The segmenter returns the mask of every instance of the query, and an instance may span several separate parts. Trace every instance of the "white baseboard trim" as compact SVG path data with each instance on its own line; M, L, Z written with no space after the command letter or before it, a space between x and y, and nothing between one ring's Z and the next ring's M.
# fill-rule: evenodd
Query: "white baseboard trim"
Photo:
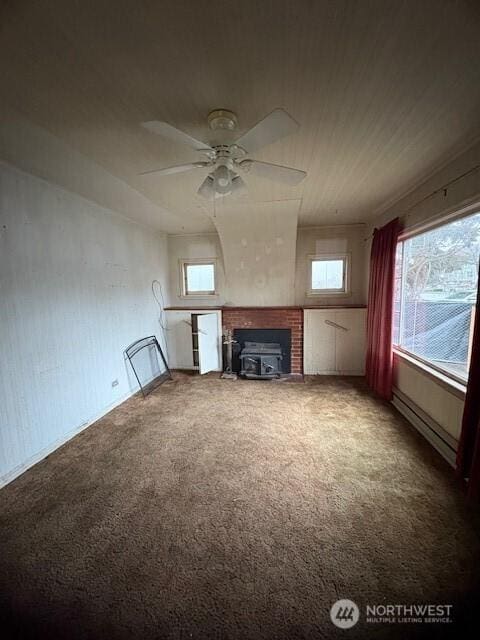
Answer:
M398 389L394 389L392 404L410 423L442 456L452 467L455 467L456 457L456 440L449 434L409 398Z
M361 377L365 375L365 372L362 370L342 371L336 370L323 370L319 371L310 372L304 371L303 375L316 375L323 376L356 377Z
M137 393L138 389L126 394L109 405L98 414L86 422L78 426L66 433L60 438L51 443L47 446L27 459L27 460L0 477L0 489L8 484L39 462L100 419L121 404Z

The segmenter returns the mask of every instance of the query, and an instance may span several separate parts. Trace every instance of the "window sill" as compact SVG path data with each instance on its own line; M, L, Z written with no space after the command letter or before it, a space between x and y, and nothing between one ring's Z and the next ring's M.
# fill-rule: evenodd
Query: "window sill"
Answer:
M199 293L201 294L181 294L178 296L182 299L187 300L204 299L202 300L210 299L214 299L219 297L219 294L216 293L212 294L203 294Z
M333 291L324 290L320 291L307 291L306 294L307 297L331 297L344 298L351 297L351 293L343 291Z
M466 385L461 383L429 366L425 362L421 361L413 356L393 347L394 356L398 357L409 365L433 379L433 381L442 386L449 392L463 400L465 398L466 390Z

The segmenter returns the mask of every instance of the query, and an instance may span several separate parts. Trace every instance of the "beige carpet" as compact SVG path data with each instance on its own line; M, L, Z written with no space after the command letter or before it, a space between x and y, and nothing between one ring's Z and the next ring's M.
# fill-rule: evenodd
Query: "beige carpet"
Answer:
M358 379L311 378L304 384L224 380L180 375L144 400L135 396L0 492L0 566L1 638L108 639L196 638L200 639L401 638L457 636L467 639L466 620L480 629L478 586L480 548L477 517L467 509L449 466L388 406L373 399ZM351 598L362 610L366 604L453 603L453 625L367 624L363 618L351 630L339 630L330 622L329 609L338 598Z

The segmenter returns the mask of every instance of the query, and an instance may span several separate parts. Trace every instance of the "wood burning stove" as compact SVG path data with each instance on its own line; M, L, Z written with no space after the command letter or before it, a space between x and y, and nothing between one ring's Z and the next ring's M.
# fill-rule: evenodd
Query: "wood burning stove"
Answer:
M273 378L280 377L282 370L282 350L280 344L276 343L246 342L240 354L241 369L240 374L248 378Z
M280 345L282 359L281 364L281 376L291 374L291 330L286 328L235 328L233 332L233 337L235 341L233 345L232 362L232 370L239 375L242 369L242 362L240 359L240 355L245 347L247 342L254 343L259 343L271 345L273 342L276 346Z

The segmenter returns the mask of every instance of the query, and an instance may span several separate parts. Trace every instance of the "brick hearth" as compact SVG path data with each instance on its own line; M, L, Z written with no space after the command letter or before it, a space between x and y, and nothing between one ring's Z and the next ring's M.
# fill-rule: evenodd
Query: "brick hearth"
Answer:
M303 309L299 307L222 307L222 323L224 328L233 330L236 329L257 328L262 329L279 329L286 328L291 330L291 373L296 374L303 374Z

